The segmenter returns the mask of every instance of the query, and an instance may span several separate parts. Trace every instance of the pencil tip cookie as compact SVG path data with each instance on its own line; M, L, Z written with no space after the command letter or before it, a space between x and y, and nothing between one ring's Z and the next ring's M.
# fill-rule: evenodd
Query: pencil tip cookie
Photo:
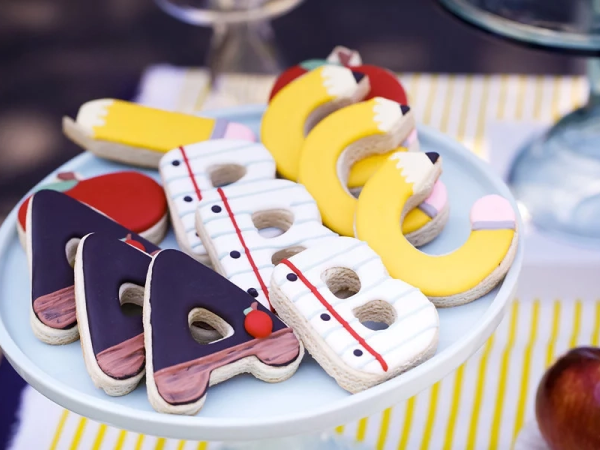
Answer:
M247 184L227 186L206 192L202 203L197 212L197 230L216 270L257 300L265 307L270 308L268 287L273 267L281 260L312 246L319 245L335 234L323 226L317 205L302 185L286 180L266 180ZM268 231L279 233L268 235Z
M145 363L143 328L142 317L135 315L126 315L122 308L123 304L143 305L144 286L148 269L152 258L146 253L143 244L130 238L122 241L93 232L83 238L78 247L75 268L75 295L77 320L83 354L86 367L95 385L110 395L115 396L125 395L134 389L144 375Z
M261 123L261 138L266 147L271 153L277 165L277 171L283 177L294 181L298 180L298 167L300 156L300 151L306 135L321 119L334 111L361 100L367 94L369 87L368 77L341 66L325 65L314 70L290 83L271 101L266 110Z
M311 131L302 148L299 182L303 184L316 201L323 217L323 223L337 233L348 236L354 236L354 217L357 201L347 186L351 168L358 162L373 155L387 154L412 137L415 130L415 122L414 115L409 107L381 98L376 98L368 101L349 106L328 116ZM448 204L445 197L445 189L442 185L437 191L437 195L422 207L410 212L403 229L409 240L417 245L424 244L437 236L445 224L448 216L447 212ZM380 160L370 169L371 173L385 160Z
M43 190L33 195L29 203L27 217L27 251L31 276L31 299L30 322L35 335L41 340L49 344L64 344L77 340L79 336L76 319L73 265L78 245L81 238L92 232L99 232L116 239L125 239L129 236L131 240L141 243L148 253L156 251L158 247L93 209L62 193L49 190Z
M182 146L167 153L161 160L159 168L170 207L171 219L179 246L185 253L206 264L211 261L196 230L195 221L197 208L205 200L207 191L220 187L271 179L275 179L275 164L272 157L262 144L238 140L221 139Z
M295 330L309 352L329 375L333 377L342 388L355 393L390 379L430 358L437 349L439 321L436 308L419 290L402 281L390 277L377 254L365 243L352 238L336 237L330 239L326 246L312 248L281 262L274 270L271 283L272 300L281 318Z
M156 411L177 414L195 414L203 407L209 385L217 384L242 373L250 373L263 381L272 382L284 381L294 374L303 356L304 348L293 332L276 316L256 302L246 293L218 274L181 252L174 250L163 250L154 257L147 276L143 313L146 356L147 391L150 402ZM199 345L193 337L191 326L194 322L204 322L218 331L223 338L206 345Z
M486 294L501 281L509 269L516 253L518 238L516 214L509 201L498 195L485 196L475 203L471 211L471 233L465 244L451 253L439 256L429 255L414 248L406 239L399 226L407 212L430 193L441 169L441 157L436 153L395 153L366 184L360 195L356 212L356 237L367 242L381 257L390 274L420 289L437 307L449 307L468 303Z
M41 186L40 190L45 189L61 192L101 212L128 229L150 241L157 244L164 238L168 227L167 212L167 204L164 191L160 185L150 177L134 171L125 171L110 173L85 179L72 172L58 173L56 182ZM21 242L25 246L25 230L28 205L31 197L29 197L19 206L17 228Z
M144 167L156 168L162 156L173 148L211 139L229 138L255 141L254 132L244 125L220 119L214 119L156 109L119 100L109 99L101 99L88 102L81 106L75 121L67 117L63 118L63 130L69 138L87 150L103 158Z

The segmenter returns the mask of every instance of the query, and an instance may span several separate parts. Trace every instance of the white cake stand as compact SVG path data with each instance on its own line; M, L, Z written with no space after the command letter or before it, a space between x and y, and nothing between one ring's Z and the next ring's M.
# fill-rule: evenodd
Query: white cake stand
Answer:
M25 380L47 397L68 409L95 420L137 432L188 440L227 441L262 440L317 433L380 411L407 399L435 383L458 367L485 342L499 324L512 299L523 258L522 233L515 262L502 283L489 294L470 304L455 308L440 310L440 338L438 353L427 362L389 381L353 396L341 389L316 363L310 356L306 356L297 373L290 380L277 384L264 383L248 375L240 376L209 389L205 405L198 415L192 417L161 414L154 411L148 402L144 384L125 397L110 397L94 387L86 371L78 343L55 347L44 344L35 338L29 326L29 281L26 256L19 243L15 229L16 210L13 210L0 229L0 344L8 360ZM439 237L423 249L428 253L439 254L448 252L460 246L469 234L469 210L474 201L482 195L496 193L510 199L516 210L516 204L508 189L487 165L457 143L431 129L423 127L419 131L424 150L440 152L444 159L444 171L442 178L448 188L451 207L449 223ZM128 168L84 153L61 167L59 171L76 171L86 177ZM255 106L217 111L212 114L247 124L257 130L264 107ZM314 439L310 444L295 447L288 440L284 448L316 448ZM177 247L171 233L163 243L163 247ZM327 440L322 440L329 448L343 448ZM151 171L144 172L158 179L158 173ZM266 442L255 448L269 448ZM274 448L283 448L279 441Z

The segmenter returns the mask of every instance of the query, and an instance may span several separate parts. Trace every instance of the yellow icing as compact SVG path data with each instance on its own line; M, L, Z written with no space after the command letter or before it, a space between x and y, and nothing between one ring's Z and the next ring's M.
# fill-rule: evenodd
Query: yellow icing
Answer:
M299 180L314 198L318 205L325 225L341 235L354 236L353 222L357 200L344 187L337 174L337 162L345 148L358 140L372 135L383 134L374 119L375 114L376 98L368 101L349 106L335 114L328 117L313 129L307 138L303 147L300 161ZM367 180L376 168L389 156L389 152L379 155L374 155L355 164L354 179L355 183L349 186L363 186L358 181ZM403 230L406 234L416 231L431 220L426 214L416 208L408 214Z
M356 236L367 243L382 259L391 276L402 280L418 288L429 297L446 297L468 291L478 285L495 270L505 257L512 243L515 231L506 229L472 231L466 243L454 252L440 256L428 255L413 247L402 234L398 225L406 203L414 195L412 182L408 184L397 167L398 161L390 159L384 165L366 184L361 194L356 211Z
M271 101L263 117L261 125L261 138L264 144L271 153L276 163L277 170L281 176L294 181L298 179L298 164L301 149L305 136L305 125L313 111L319 107L334 100L336 96L329 93L324 85L325 79L322 74L327 66L322 66L293 81L283 88Z
M172 112L146 107L124 101L114 100L107 108L107 114L102 119L105 124L93 126L93 139L104 140L155 151L165 153L177 147L209 139L213 130L216 121L214 119L204 118L186 114Z
M405 236L420 229L433 220L420 209L416 208L408 213L402 224L402 232Z
M276 161L277 170L281 176L294 181L298 180L301 153L306 134L306 124L313 112L318 108L328 103L339 99L340 95L335 95L335 89L327 89L324 73L329 66L321 66L286 85L271 101L263 117L261 127L261 139ZM360 187L376 169L383 159L377 157L369 157L363 161L353 170L350 179L353 187Z
M374 155L356 162L352 167L348 179L348 187L352 189L364 186L367 181L383 164L392 153L399 151L407 151L407 149L402 146L387 153Z

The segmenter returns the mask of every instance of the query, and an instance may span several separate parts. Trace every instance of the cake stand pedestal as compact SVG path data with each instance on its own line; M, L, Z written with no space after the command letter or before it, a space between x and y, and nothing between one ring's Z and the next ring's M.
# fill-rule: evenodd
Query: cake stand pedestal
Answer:
M218 80L218 75L225 73L259 73L276 75L284 69L285 65L277 49L270 21L289 12L300 4L303 0L155 0L158 6L165 12L181 21L192 25L212 28L213 32L210 43L207 62L213 84Z

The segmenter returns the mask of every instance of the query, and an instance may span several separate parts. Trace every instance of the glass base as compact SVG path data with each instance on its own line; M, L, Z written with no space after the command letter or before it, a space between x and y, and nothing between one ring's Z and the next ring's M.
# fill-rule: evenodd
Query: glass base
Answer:
M563 118L541 138L532 142L523 149L512 166L509 182L517 199L523 208L525 217L529 216L535 225L549 231L594 240L600 245L600 104L586 106L571 113Z
M219 446L217 450L309 450L367 450L363 445L351 442L342 436L326 433L316 435L288 437L278 439L264 440L235 443L224 443Z

